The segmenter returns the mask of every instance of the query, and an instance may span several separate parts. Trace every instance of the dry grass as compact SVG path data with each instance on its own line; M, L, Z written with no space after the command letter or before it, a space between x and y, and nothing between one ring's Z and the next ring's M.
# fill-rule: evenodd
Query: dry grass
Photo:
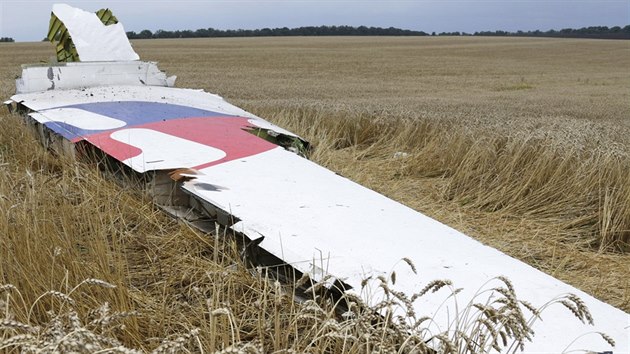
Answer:
M179 76L179 87L200 87L224 95L228 100L303 135L317 145L313 159L355 180L453 226L625 310L630 310L630 258L626 252L630 226L629 132L630 78L630 49L619 41L470 38L280 38L272 39L221 39L135 42L142 58L160 61L162 68ZM228 350L253 352L291 349L295 351L364 352L395 347L403 342L422 347L427 335L421 331L395 331L386 323L375 323L362 311L339 319L325 302L298 304L262 272L248 272L238 260L234 246L197 233L164 216L139 194L114 185L90 166L61 161L42 151L21 127L14 128L18 119L3 112L0 140L0 209L6 216L0 242L0 283L15 286L0 293L2 314L19 324L0 333L0 341L19 334L35 336L41 345L72 345L58 340L88 331L95 348L123 346L148 350L186 347L193 351ZM53 52L46 43L0 45L0 97L11 96L20 64L48 58ZM465 353L466 337L435 338L446 352L450 345ZM82 283L84 279L102 279L116 288ZM390 306L405 306L405 299L392 295ZM483 317L472 317L467 324L483 328ZM513 333L527 333L524 327Z

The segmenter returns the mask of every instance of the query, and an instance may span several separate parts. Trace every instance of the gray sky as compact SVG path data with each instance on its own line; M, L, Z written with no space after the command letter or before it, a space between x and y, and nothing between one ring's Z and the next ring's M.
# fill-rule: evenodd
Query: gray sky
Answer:
M249 1L183 0L115 1L66 1L70 5L94 12L103 7L110 7L127 31L156 30L181 30L213 27L219 29L245 29L331 25L338 25L394 27L432 32L452 31L471 32L486 30L541 30L584 27L597 25L612 26L616 25L623 26L630 24L630 0L566 0L562 1L532 0L523 1L511 0L378 1L374 0L335 1L323 0L315 1L303 0ZM46 35L52 4L63 1L29 0L0 0L0 37L11 37L18 41L39 41Z

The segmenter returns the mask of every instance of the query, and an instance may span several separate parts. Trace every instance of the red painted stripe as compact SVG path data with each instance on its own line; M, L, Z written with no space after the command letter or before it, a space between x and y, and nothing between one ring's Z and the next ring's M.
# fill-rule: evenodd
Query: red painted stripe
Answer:
M276 148L277 146L244 130L252 127L247 118L237 117L194 117L157 122L134 126L133 128L141 128L150 129L222 150L226 153L226 157L217 161L213 161L194 167L202 168L258 154ZM131 145L112 139L111 134L117 130L85 136L85 139L105 152L120 161L139 155L141 150ZM183 150L181 154L187 154Z

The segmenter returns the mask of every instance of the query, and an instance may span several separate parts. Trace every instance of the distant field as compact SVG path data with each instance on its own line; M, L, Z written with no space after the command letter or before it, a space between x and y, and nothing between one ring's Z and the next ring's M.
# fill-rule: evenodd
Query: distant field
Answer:
M333 170L458 229L622 309L630 312L630 48L627 41L531 38L358 37L260 38L149 40L132 42L142 59L159 61L161 69L178 76L177 87L202 88L309 139L316 146L312 158ZM231 261L194 257L213 249L189 230L170 224L140 199L121 194L115 200L107 197L119 189L104 182L91 172L84 176L31 145L24 132L7 130L6 122L14 122L4 111L0 118L3 123L0 149L2 180L0 210L20 214L0 226L16 237L10 242L0 241L0 282L28 288L27 304L54 285L95 277L120 285L115 295L89 295L94 304L107 300L123 311L139 308L156 316L128 324L126 344L143 343L143 338L164 336L177 329L199 326L192 314L184 320L163 309L179 297L193 298L192 287L208 271L218 275ZM14 91L13 79L20 73L20 64L46 60L54 53L47 43L0 44L0 98L8 98ZM268 288L260 279L243 280L245 270L217 289L226 293L212 298L214 306L246 302L244 298ZM261 337L271 329L247 322L256 308L236 316L243 340ZM23 256L19 265L3 263L12 253L18 237L30 240L24 246L40 256ZM77 251L73 239L61 236L67 232L96 237L99 253L92 254L86 240ZM63 229L48 223L54 210L66 210ZM221 338L204 339L204 344L228 343L231 323L221 322L226 331ZM97 210L102 204L112 222L108 228L98 226ZM43 236L48 244L65 244L62 257L37 242ZM293 338L271 338L274 348L286 348ZM268 318L293 309L276 302ZM56 206L61 199L83 207ZM107 255L108 246L123 256ZM195 308L176 308L184 315ZM43 192L52 181L58 188ZM71 269L69 281L61 269ZM77 267L80 258L90 267ZM31 265L42 258L46 264ZM91 220L81 227L79 220Z

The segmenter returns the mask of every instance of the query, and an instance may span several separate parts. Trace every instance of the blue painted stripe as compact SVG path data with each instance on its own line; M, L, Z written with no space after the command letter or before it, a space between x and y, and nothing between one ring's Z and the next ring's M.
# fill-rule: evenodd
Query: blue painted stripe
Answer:
M150 123L165 120L193 117L231 116L225 114L186 106L164 103L136 101L122 101L118 102L103 102L79 104L61 107L76 108L99 114L127 122L129 126Z
M126 128L155 122L194 117L237 117L232 115L185 106L165 103L138 101L119 101L115 102L102 102L79 104L56 107L57 108L73 108L80 109L105 116L117 119L127 123ZM48 122L45 125L65 138L71 140L86 136L103 131L104 130L87 130L78 128L74 126L59 122Z

